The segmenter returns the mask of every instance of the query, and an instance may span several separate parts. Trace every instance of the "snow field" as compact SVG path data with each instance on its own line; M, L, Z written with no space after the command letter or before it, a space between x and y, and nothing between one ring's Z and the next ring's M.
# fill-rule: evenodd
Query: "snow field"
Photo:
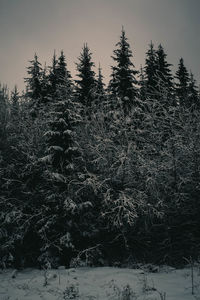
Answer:
M70 269L46 270L27 269L17 272L17 274L10 269L2 271L0 275L0 300L59 300L63 299L98 300L185 300L200 300L200 273L197 267L194 270L194 295L192 295L191 272L189 267L180 270L168 267L162 268L156 273L150 273L140 269L131 269L107 267L95 268L85 268Z

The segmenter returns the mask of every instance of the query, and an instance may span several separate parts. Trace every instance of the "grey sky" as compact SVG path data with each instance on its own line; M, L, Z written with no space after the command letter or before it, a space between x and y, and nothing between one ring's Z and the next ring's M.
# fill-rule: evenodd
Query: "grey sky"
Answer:
M145 53L151 40L157 46L160 42L164 47L168 55L168 61L173 64L176 71L179 58L183 57L187 68L192 70L199 83L200 79L200 20L199 16L200 6L200 0L0 0L0 82L7 83L11 90L16 83L20 89L24 87L23 79L26 75L26 69L29 60L33 58L36 51L40 61L49 65L55 48L57 55L62 48L66 56L68 67L74 77L76 73L75 64L84 42L87 42L93 54L93 59L96 65L101 62L106 83L109 79L112 52L118 39L123 24L133 52L133 62L137 68L144 63Z

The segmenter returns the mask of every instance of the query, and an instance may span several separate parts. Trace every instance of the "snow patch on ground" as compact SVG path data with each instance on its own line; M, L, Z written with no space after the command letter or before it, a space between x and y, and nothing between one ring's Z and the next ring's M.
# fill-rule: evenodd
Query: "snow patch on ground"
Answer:
M189 267L181 270L166 267L161 269L156 273L148 273L145 268L139 269L113 268L112 267L90 268L85 268L49 270L48 271L32 269L27 269L17 272L13 279L13 270L5 270L0 273L0 300L51 300L71 299L96 300L94 299L103 300L158 300L191 300L200 299L200 270L195 267L194 274L194 289L195 295L192 295L191 282L191 271ZM79 298L74 297L79 294Z

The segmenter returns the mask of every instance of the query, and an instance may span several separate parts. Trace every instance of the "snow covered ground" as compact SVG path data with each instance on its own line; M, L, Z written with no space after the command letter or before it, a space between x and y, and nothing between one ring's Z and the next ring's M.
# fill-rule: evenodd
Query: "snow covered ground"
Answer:
M189 267L181 270L168 267L160 268L157 273L152 273L148 272L144 269L132 269L105 267L97 268L85 268L50 270L46 272L42 270L30 269L26 269L16 273L11 270L5 270L0 273L0 300L37 300L41 299L46 300L76 299L101 300L137 300L189 300L200 299L200 271L197 266L194 270L194 289L195 295L192 295L191 282L191 271Z

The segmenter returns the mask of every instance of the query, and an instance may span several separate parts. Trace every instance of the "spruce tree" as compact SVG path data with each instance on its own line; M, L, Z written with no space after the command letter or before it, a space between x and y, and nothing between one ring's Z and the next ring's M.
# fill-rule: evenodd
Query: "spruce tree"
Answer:
M47 146L46 156L41 159L42 162L46 164L46 170L44 173L46 189L44 211L46 218L44 221L38 223L40 235L43 245L43 250L40 258L49 256L49 252L53 257L55 254L60 258L66 260L61 263L68 263L71 258L70 254L74 247L74 242L72 236L73 230L76 230L76 222L74 219L78 209L78 205L81 201L79 196L75 195L73 187L73 181L77 182L79 173L81 173L83 165L80 149L78 147L75 129L80 121L80 117L76 108L76 104L73 100L72 96L64 84L63 85L59 84L56 91L56 101L53 102L51 106L49 126L49 130L45 133ZM45 234L48 239L51 243L46 242ZM60 248L59 252L56 251Z
M118 100L117 102L118 94L118 87L117 89L118 84L116 74L116 70L113 66L112 68L112 72L110 76L111 77L111 81L110 79L108 86L107 91L110 97L110 102L114 102L112 104L113 109L114 108L119 106Z
M157 88L157 75L156 77L157 71L157 63L156 52L153 45L152 40L149 46L149 50L146 52L145 69L145 76L147 92L147 95L153 97L151 96L155 96Z
M178 69L176 73L176 77L177 81L176 86L176 91L177 99L180 105L184 107L184 106L187 107L189 103L188 102L188 94L189 78L189 74L184 64L184 61L182 57L179 62Z
M84 46L81 53L79 58L79 62L76 64L78 73L77 75L80 79L75 81L77 86L76 85L76 90L77 96L80 102L83 106L84 107L91 107L92 103L94 97L93 94L95 87L96 82L95 77L95 72L91 69L94 67L94 63L92 61L92 54L87 44L84 44Z
M8 116L8 99L9 99L8 95L8 91L7 86L3 85L3 87L0 83L0 153L3 146L4 148L4 139L6 139L7 133L6 126L7 128Z
M128 113L133 104L133 102L137 95L137 90L136 86L137 82L135 76L138 72L133 68L135 68L132 62L131 63L132 52L129 45L127 37L126 37L124 28L122 26L122 30L120 40L116 45L117 49L114 50L114 56L112 56L113 60L116 62L116 66L112 66L112 78L109 84L109 90L114 92L114 96L117 95L121 99L124 111Z
M56 92L57 79L56 72L57 64L58 62L56 58L56 55L55 50L53 55L52 62L52 66L50 67L49 76L50 89L49 92L52 97L54 97Z
M59 91L59 87L65 88L67 91L71 93L72 91L73 85L72 87L72 82L71 78L72 78L70 73L67 69L67 65L65 56L63 51L61 51L61 53L58 59L56 59L56 55L54 51L54 53L52 61L52 67L50 68L49 81L50 86L49 89L49 93L51 97L55 100L56 100L57 94L58 89Z
M61 53L58 59L58 62L56 70L57 80L57 84L59 88L60 85L63 89L63 87L69 92L71 92L72 86L71 78L72 78L70 73L67 69L67 65L64 53L61 50Z
M158 81L157 86L158 84L158 89L161 94L166 93L167 93L168 99L171 95L172 93L173 81L172 83L173 78L170 68L172 65L168 63L166 59L167 55L164 51L164 50L161 44L158 46L158 50L156 51L157 59L157 77Z
M49 158L51 158L52 174L57 174L56 176L65 182L68 180L67 176L73 171L72 162L72 158L77 149L73 147L74 143L73 138L73 128L78 121L79 117L76 113L72 99L72 98L65 86L60 85L57 89L56 95L57 95L56 101L52 105L50 114L52 118L50 121L50 130L46 133L48 148ZM72 167L72 169L70 172L70 167Z
M94 99L92 107L93 107L93 112L98 112L100 109L101 111L105 109L105 104L106 96L105 89L105 85L103 81L102 69L99 64L97 79L96 78L96 83L94 95Z
M195 81L194 76L192 72L190 74L188 88L188 103L190 107L193 107L193 109L197 109L200 108L200 99L198 93L198 89L196 85L196 79Z
M10 152L9 135L9 124L9 98L7 86L3 85L2 86L0 82L0 180L1 200L5 199L4 198L4 189L7 190L9 189L4 187L6 187L6 183L9 182L8 176L6 175L7 171L9 173L10 156L11 150ZM0 214L0 219L2 215L3 214L4 215L2 208L0 208L0 210L2 214ZM1 248L0 250L0 256L1 254ZM0 244L2 244L1 242L0 240ZM1 219L0 222L2 225L1 221Z
M42 72L41 79L41 92L42 98L41 102L44 104L48 103L50 101L49 92L50 87L49 80L49 76L47 72L47 67L45 62L45 64Z
M144 101L145 100L147 95L146 92L146 84L144 70L142 66L141 65L139 75L139 79L138 83L140 88L139 91L139 93L140 99Z
M34 59L30 61L30 63L31 65L27 68L29 77L25 78L25 82L27 82L27 95L30 99L31 102L33 106L37 106L41 103L42 95L42 71L41 64L38 60L38 57L35 53Z
M96 94L100 96L105 94L105 92L104 88L105 84L103 82L103 78L104 78L102 74L102 69L100 65L99 63L98 74L96 85Z
M112 66L112 71L110 76L111 78L108 84L108 88L107 90L110 96L110 97L114 98L115 103L116 102L118 95L118 83L117 76L116 67ZM119 105L118 103L117 106Z
M173 84L172 83L172 79L173 79L170 68L172 65L168 63L166 59L167 55L164 51L164 50L161 44L160 44L156 52L157 58L157 75L161 80L165 86L171 88Z
M17 117L19 113L19 94L16 84L14 88L14 89L11 94L11 117L16 118L17 118Z

